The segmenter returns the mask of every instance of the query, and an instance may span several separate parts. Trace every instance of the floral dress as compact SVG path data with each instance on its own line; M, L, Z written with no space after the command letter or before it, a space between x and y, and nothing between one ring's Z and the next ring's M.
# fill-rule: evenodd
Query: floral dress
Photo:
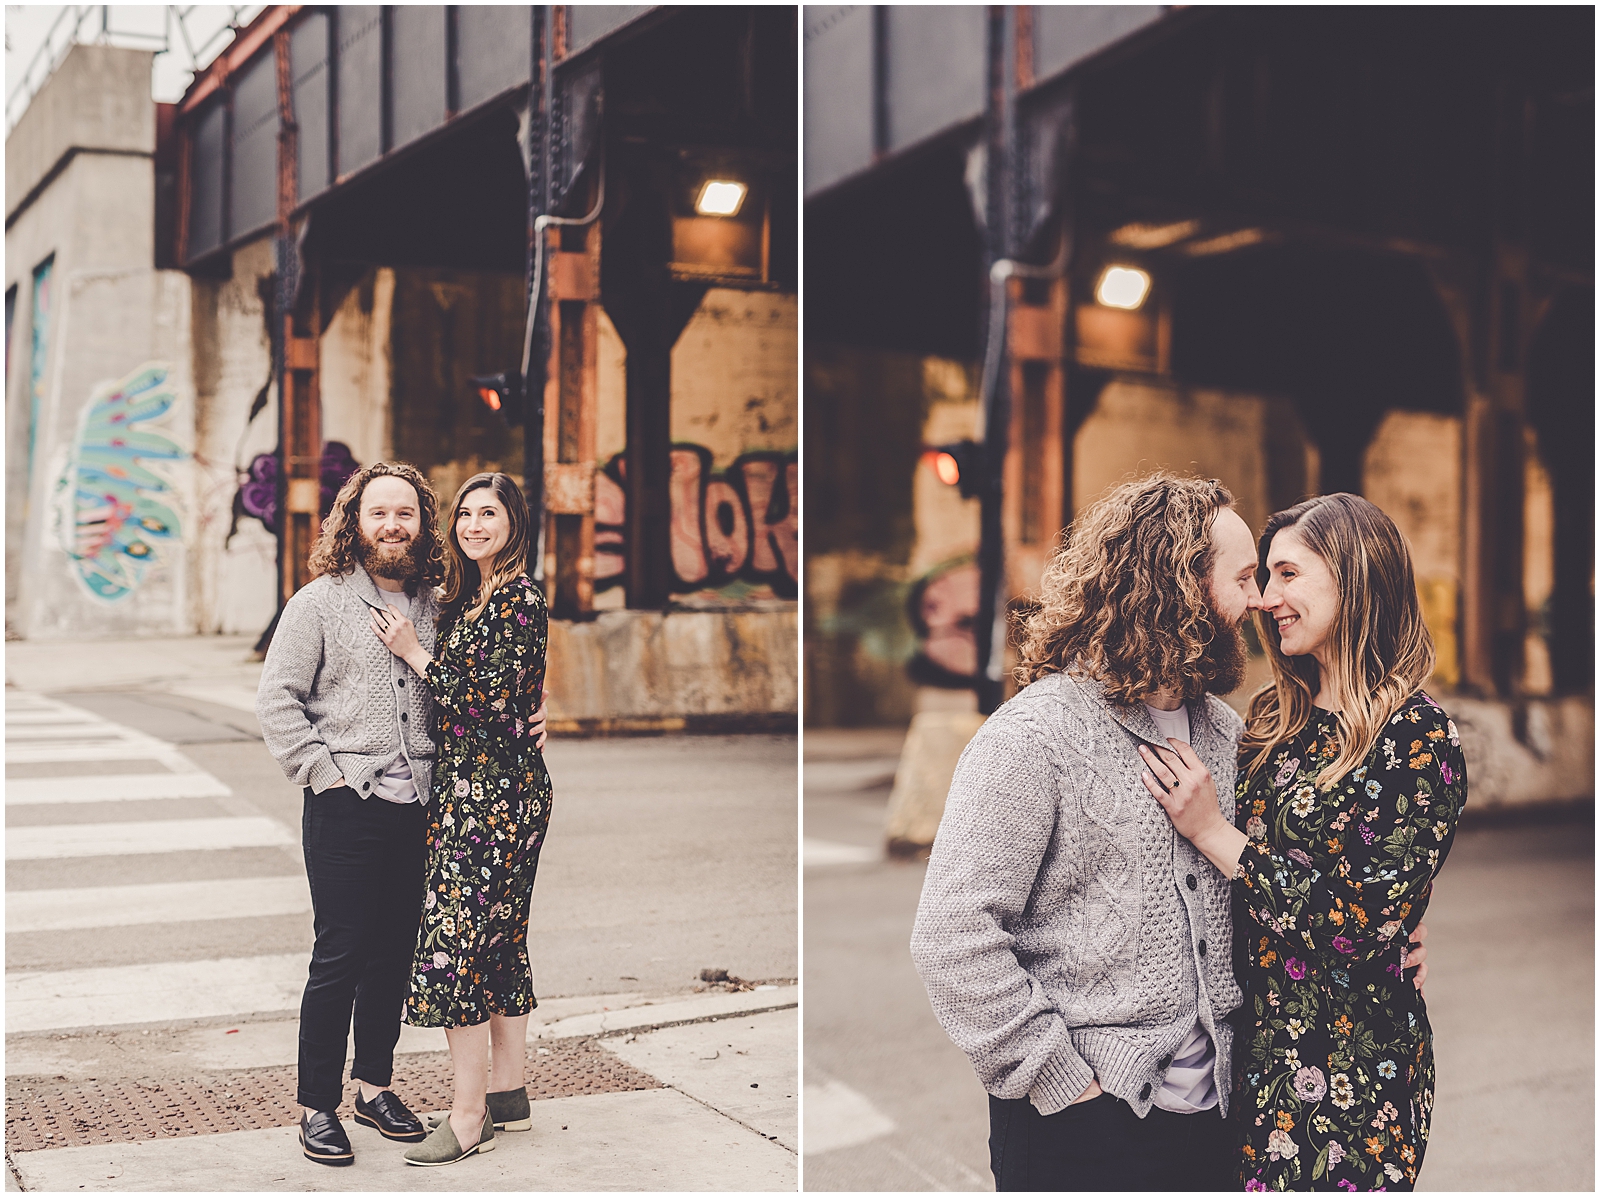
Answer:
M524 575L496 590L477 619L457 618L425 678L438 703L440 744L433 801L429 805L427 886L407 1005L407 1020L417 1026L460 1027L483 1024L491 1015L524 1016L535 1007L527 945L531 892L551 808L552 784L527 722L540 703L547 647L547 611L541 591Z
M1240 1180L1246 1190L1411 1190L1427 1144L1434 1091L1432 1036L1423 1001L1403 968L1408 939L1427 907L1434 878L1448 853L1468 789L1459 738L1445 712L1419 690L1385 726L1368 758L1328 792L1315 787L1316 774L1338 753L1337 717L1322 709L1250 779L1241 767L1236 820L1249 837L1234 878L1236 969L1245 997L1236 1047L1236 1107L1242 1133Z

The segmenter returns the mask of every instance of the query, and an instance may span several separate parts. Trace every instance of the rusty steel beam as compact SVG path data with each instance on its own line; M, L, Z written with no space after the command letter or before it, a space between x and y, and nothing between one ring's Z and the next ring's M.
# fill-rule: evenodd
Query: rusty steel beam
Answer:
M197 76L182 101L178 115L187 115L215 91L226 85L227 79L272 40L291 18L301 10L301 5L268 6L211 64Z
M274 337L275 372L279 382L278 488L279 492L278 579L279 608L310 579L308 556L320 528L321 421L317 307L319 298L314 278L306 289L311 298L309 317L297 310L302 266L295 235L294 215L298 190L298 125L294 114L288 25L280 21L273 33L279 124L277 172L277 225L275 241L277 284L275 290Z

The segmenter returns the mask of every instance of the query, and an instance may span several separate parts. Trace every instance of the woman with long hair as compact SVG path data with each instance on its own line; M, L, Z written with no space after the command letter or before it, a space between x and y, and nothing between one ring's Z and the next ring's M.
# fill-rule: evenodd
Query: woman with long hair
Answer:
M504 473L480 473L465 481L444 517L448 527L437 659L420 647L414 628L403 616L373 617L374 632L426 682L439 707L439 752L428 832L428 878L406 1010L412 1025L445 1028L454 1070L453 1105L426 1140L405 1154L408 1164L438 1167L493 1148L495 1129L529 1129L531 1122L524 1076L527 1019L535 1003L527 945L531 891L551 808L552 786L530 724L541 702L547 643L547 613L543 595L525 573L530 544L529 514L518 485Z
M1255 618L1274 676L1251 700L1240 750L1235 827L1219 813L1213 786L1185 746L1173 752L1145 750L1145 784L1168 811L1176 828L1234 882L1235 928L1244 1019L1235 1045L1235 1109L1241 1130L1239 1179L1246 1190L1414 1188L1429 1135L1434 1089L1432 1036L1421 992L1405 976L1406 941L1422 918L1466 800L1467 784L1459 737L1446 713L1421 689L1435 667L1435 646L1422 618L1409 552L1396 526L1379 508L1357 495L1335 494L1307 500L1270 518L1258 545L1262 606Z

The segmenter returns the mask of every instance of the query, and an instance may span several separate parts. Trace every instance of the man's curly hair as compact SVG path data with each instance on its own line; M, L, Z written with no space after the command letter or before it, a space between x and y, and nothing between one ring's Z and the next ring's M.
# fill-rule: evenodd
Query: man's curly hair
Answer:
M368 483L378 477L396 477L412 485L418 496L421 526L416 552L419 574L405 582L405 593L414 598L421 586L434 587L441 583L444 575L443 552L437 529L438 509L437 496L423 474L414 466L405 462L378 462L358 470L344 482L309 554L308 565L312 577L350 575L362 558L359 540L361 498Z
M1101 682L1110 701L1126 706L1168 687L1185 699L1198 699L1206 690L1214 669L1205 652L1219 629L1213 624L1209 580L1213 560L1211 526L1217 511L1233 505L1233 496L1219 481L1188 478L1164 472L1118 485L1083 513L1068 530L1067 539L1044 572L1038 605L1019 620L1019 662L1014 675L1020 686L1054 673L1069 672Z

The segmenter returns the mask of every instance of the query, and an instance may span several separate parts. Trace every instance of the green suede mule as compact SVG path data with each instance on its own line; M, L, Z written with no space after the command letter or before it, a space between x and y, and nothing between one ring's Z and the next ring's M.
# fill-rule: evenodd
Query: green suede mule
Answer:
M433 1130L424 1141L406 1152L404 1158L406 1164L418 1166L441 1166L457 1162L473 1154L481 1154L495 1149L493 1117L487 1110L478 1142L463 1150L455 1136L447 1115L441 1116Z
M525 1086L514 1090L487 1093L487 1109L496 1130L511 1131L530 1130L532 1124L530 1103ZM427 1120L430 1127L436 1127L446 1114L430 1114Z

